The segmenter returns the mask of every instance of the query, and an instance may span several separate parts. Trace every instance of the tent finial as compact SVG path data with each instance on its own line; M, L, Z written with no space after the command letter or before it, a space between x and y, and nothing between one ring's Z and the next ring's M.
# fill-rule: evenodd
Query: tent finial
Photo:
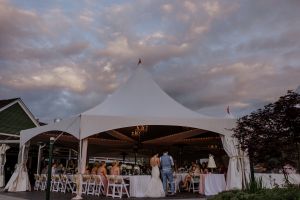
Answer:
M141 58L139 58L137 66L138 64L138 67L141 63L142 64Z

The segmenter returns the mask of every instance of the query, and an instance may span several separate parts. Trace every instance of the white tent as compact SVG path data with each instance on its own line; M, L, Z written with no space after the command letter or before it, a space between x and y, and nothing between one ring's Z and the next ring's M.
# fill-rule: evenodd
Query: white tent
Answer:
M177 102L165 93L153 80L150 75L141 68L139 68L127 82L124 86L108 97L104 102L89 110L84 112L77 116L58 122L32 129L25 130L21 132L20 144L22 145L38 134L54 130L67 132L79 139L83 139L100 132L124 127L135 126L140 124L147 125L172 125L193 127L220 133L220 134L230 136L232 131L228 130L235 126L236 119L214 118L208 117L195 112L188 109Z
M190 110L178 103L164 92L153 80L150 75L141 68L138 68L128 81L113 94L108 97L104 102L91 109L71 118L63 120L59 122L27 130L21 131L20 145L23 145L32 138L42 133L48 132L53 130L67 132L80 140L82 160L81 166L85 166L87 142L86 138L95 134L120 128L141 125L161 125L182 126L202 129L218 133L223 137L222 141L226 151L230 158L230 163L235 161L237 151L233 141L231 129L235 126L236 120L225 118L214 118L205 116ZM242 173L238 171L238 167L232 163L229 167L233 166L234 168L228 170L227 183L229 189L234 188L241 188L242 185L240 177Z

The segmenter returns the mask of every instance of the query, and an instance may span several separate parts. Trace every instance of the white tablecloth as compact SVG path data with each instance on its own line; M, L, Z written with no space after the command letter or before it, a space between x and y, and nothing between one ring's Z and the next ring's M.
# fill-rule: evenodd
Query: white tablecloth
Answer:
M145 193L147 189L148 185L150 181L151 177L150 175L142 175L138 176L130 176L126 177L129 178L130 182L130 196L133 197L145 197Z
M282 174L278 174L260 173L255 173L255 178L257 179L261 178L262 180L263 186L266 188L272 188L276 186L277 185L280 187L284 186L285 182L284 175ZM300 184L300 174L289 174L289 181L294 184Z
M202 174L200 178L201 179L205 178L204 179L204 193L206 196L215 195L223 191L225 191L226 187L225 177L224 174ZM199 191L201 191L200 189Z
M226 187L225 177L224 174L201 174L200 176L199 193L204 194L208 196L211 195L215 195L219 193L220 192L225 191ZM185 177L189 174L187 173L179 173L177 174L176 175L176 182L179 183L180 181L184 181Z
M208 196L211 195L215 195L219 193L220 192L225 191L226 185L225 178L224 174L201 174L200 180L204 184L199 184L200 189L200 193L203 193ZM133 197L145 197L145 193L146 191L151 178L151 176L147 175L142 175L140 176L124 176L124 178L129 178L130 182L130 196ZM185 173L181 174L176 174L176 181L180 182L181 180L182 182L187 174L188 173Z

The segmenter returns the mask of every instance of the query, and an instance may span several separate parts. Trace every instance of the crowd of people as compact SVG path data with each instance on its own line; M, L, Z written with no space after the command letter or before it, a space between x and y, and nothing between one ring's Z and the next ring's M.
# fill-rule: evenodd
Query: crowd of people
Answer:
M106 190L108 183L108 175L151 175L152 178L155 177L149 184L147 196L152 197L158 197L163 196L168 193L166 191L166 187L167 179L169 182L173 182L173 178L178 174L183 173L187 174L179 185L184 190L188 190L189 184L193 177L203 174L211 173L211 169L208 168L208 162L204 162L200 163L199 160L196 162L186 163L182 166L178 167L174 164L173 158L165 153L160 156L156 154L150 159L149 163L144 163L140 165L128 163L124 163L117 161L96 161L87 165L84 171L84 175L100 175L103 182ZM53 175L59 174L74 174L78 173L77 164L75 160L68 161L66 167L58 161L54 162L51 167L51 171ZM218 169L214 169L214 173L220 173L225 174L227 169L220 165ZM48 167L46 164L40 173L47 174L48 172ZM174 188L171 188L171 194L174 194ZM158 190L161 193L157 193Z
M132 164L124 163L117 161L113 161L108 163L105 161L101 161L99 162L97 161L93 163L90 163L86 166L84 174L89 175L105 175L103 176L110 175L151 175L151 164L144 163L143 165ZM211 170L207 168L207 162L203 162L201 163L192 161L192 162L181 167L174 166L174 173L188 173L191 177L199 174L205 174L210 172ZM52 164L51 171L52 175L59 174L76 174L78 171L77 164L71 159L65 167L60 161L56 161ZM226 173L226 168L222 165L213 172L215 173L222 173L222 174ZM48 166L49 165L45 164L43 170L42 168L41 174L48 174Z
M84 174L89 175L102 175L100 174L107 175L151 175L151 167L150 163L144 163L141 165L124 163L117 161L108 162L104 161L97 161L93 163L90 163L86 166ZM211 170L207 168L207 162L196 162L192 161L191 163L187 163L183 166L176 167L176 163L173 169L175 173L188 173L192 175L203 174L209 173ZM51 174L76 174L78 171L77 164L74 160L70 160L66 166L57 160L52 164L51 169ZM221 165L216 170L215 168L214 173L222 173L222 174L226 173L226 168ZM44 164L41 174L48 174L48 164Z

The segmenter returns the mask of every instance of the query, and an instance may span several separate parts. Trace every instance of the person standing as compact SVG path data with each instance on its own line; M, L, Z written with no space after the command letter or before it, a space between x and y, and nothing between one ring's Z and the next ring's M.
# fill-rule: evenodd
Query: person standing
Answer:
M171 194L172 196L175 195L175 187L173 179L173 171L172 167L174 166L174 162L172 156L168 155L168 150L164 150L163 155L160 157L161 173L163 181L163 187L166 194L168 193L167 190L167 181L170 183L171 187Z
M146 191L145 194L146 197L163 197L165 196L165 192L163 188L162 182L160 178L160 174L159 170L160 160L157 153L150 159L150 164L152 168L151 178Z

